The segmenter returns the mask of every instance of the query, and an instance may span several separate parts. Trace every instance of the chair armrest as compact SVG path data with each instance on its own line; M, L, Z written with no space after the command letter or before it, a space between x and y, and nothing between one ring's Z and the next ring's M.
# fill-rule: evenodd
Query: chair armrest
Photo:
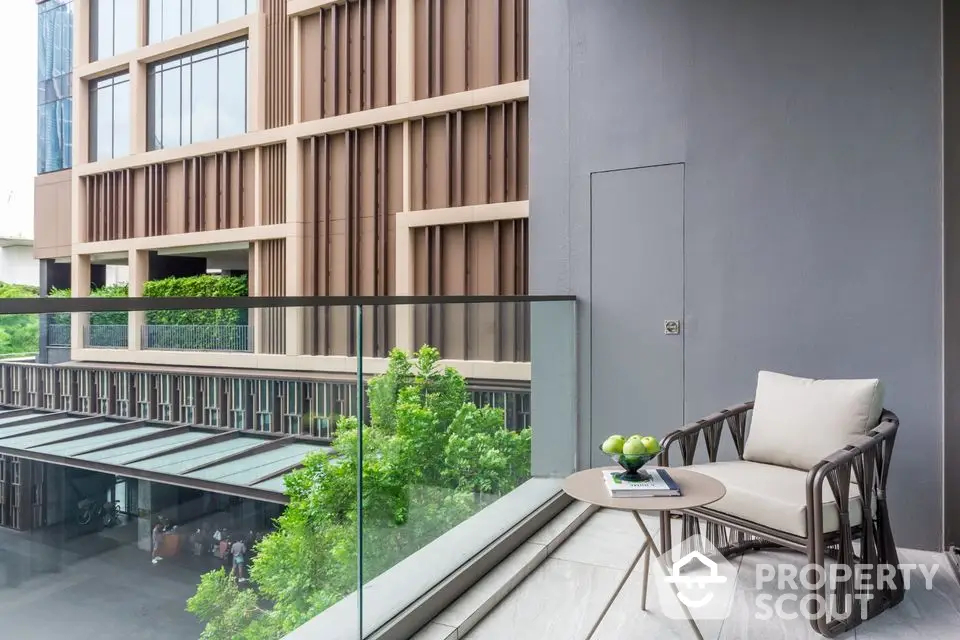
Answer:
M881 415L880 424L847 446L826 456L807 472L806 487L808 531L823 536L822 510L824 482L830 487L833 497L841 511L846 511L846 506L849 502L849 484L856 483L860 491L864 522L871 515L874 499L879 503L885 503L885 493L892 451L900 421L892 411L884 410ZM886 508L878 503L878 509Z
M658 463L662 466L670 466L669 454L674 444L679 449L682 465L692 464L699 440L702 432L708 449L708 460L715 463L724 423L728 425L739 455L741 458L746 432L746 415L754 406L753 400L732 406L681 427L665 436L661 442L661 452L658 457Z

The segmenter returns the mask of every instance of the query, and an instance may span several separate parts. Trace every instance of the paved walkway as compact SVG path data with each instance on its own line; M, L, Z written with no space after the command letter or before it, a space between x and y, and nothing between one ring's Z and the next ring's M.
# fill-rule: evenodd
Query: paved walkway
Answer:
M127 640L131 638L146 640L195 640L203 629L194 617L185 611L186 600L194 594L201 570L177 565L173 560L151 565L148 552L138 549L131 539L136 533L129 526L124 528L65 541L52 532L42 536L0 530L0 625L2 637L36 640Z

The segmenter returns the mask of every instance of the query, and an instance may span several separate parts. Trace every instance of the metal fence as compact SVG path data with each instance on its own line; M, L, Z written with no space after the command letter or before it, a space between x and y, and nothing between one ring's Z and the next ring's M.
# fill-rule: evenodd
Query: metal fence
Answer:
M143 349L205 351L223 351L246 352L251 350L249 326L245 325L145 325L140 328Z
M84 331L84 347L89 348L128 348L128 329L126 325L87 325Z
M47 345L57 347L66 347L71 346L71 329L70 325L56 324L50 324L47 329Z

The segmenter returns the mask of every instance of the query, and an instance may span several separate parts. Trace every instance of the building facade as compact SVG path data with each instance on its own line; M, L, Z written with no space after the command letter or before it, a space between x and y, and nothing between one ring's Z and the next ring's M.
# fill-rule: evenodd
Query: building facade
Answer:
M127 265L130 295L140 295L147 280L219 270L248 274L250 295L324 296L414 294L522 294L527 292L527 1L351 0L192 0L46 0L40 3L40 156L36 189L36 253L52 282L68 278L74 296L85 296L101 282L100 265ZM169 352L146 344L143 313L131 313L124 342L104 347L90 338L89 317L79 313L71 320L70 360L87 362L269 369L336 373L353 370L355 319L351 310L291 309L253 312L241 349ZM434 343L451 361L469 363L471 378L530 380L525 309L498 309L489 322L482 309L458 314L478 319L460 321L431 308L395 308L367 315L364 356L379 360L392 348Z

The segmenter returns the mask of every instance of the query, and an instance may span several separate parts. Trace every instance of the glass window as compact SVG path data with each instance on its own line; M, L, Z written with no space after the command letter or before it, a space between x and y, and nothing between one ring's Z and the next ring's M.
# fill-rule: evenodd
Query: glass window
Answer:
M43 173L61 170L72 166L72 63L74 6L72 0L46 0L38 5L38 47L37 56L38 66L37 173Z
M240 134L246 131L247 105L247 42L245 38L150 65L148 72L148 120L147 143L150 150L173 147Z
M137 41L138 23L137 0L91 0L90 9L90 51L92 61L111 57L132 49L136 47Z
M256 0L148 0L149 7L148 16L148 39L150 44L154 43L231 20L253 12L256 6Z
M99 79L90 83L90 160L95 161L113 158L128 154L130 149L130 86L128 73Z

